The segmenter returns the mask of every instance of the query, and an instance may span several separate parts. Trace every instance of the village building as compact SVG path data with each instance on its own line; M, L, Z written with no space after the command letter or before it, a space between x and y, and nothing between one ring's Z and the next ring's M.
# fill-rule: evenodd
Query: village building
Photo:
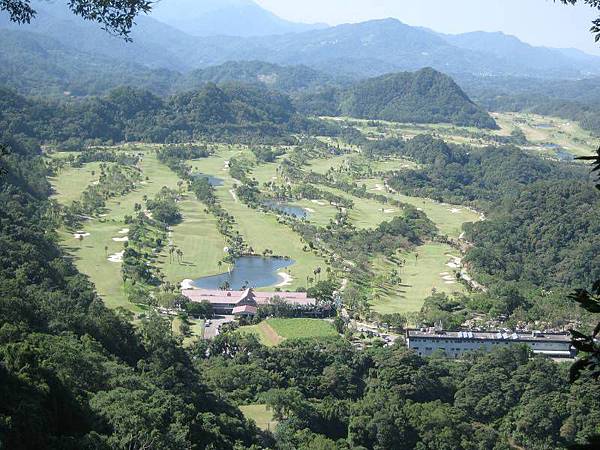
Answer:
M530 347L534 354L542 354L554 358L574 358L576 353L571 344L570 335L557 333L544 333L535 331L527 333L507 332L452 331L441 331L434 328L417 330L406 330L406 343L408 347L422 356L428 356L437 351L441 351L451 358L459 358L466 352L478 350L484 350L488 351L494 348L518 344L524 344Z
M182 290L182 294L191 301L196 302L201 302L205 301L211 304L215 314L222 315L235 315L241 317L251 317L255 315L260 307L270 304L277 298L283 302L300 308L311 309L317 307L317 300L313 298L309 298L306 292L256 292L250 288L243 291L233 291L198 289L190 289Z

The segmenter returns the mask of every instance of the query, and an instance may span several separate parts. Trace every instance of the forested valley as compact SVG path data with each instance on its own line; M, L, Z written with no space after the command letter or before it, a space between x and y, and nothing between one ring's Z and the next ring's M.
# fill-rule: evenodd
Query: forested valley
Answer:
M160 6L175 15L148 15L156 5L149 0L66 2L67 6L15 0L0 2L0 449L253 450L505 450L596 449L600 444L600 375L599 350L600 210L597 95L599 58L573 50L534 47L502 33L443 34L390 19L331 27L285 21L253 1L191 2L179 0ZM193 28L201 23L229 30L234 22L243 35L205 35ZM257 29L282 31L256 36Z

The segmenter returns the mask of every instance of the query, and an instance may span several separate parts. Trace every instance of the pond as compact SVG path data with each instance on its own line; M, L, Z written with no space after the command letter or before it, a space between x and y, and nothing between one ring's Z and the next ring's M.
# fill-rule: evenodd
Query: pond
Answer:
M237 259L231 272L201 278L194 281L193 285L198 288L209 289L220 289L225 281L229 282L231 290L240 290L243 286L257 288L275 285L286 281L277 273L285 268L291 266L296 262L292 259L252 256L245 256Z
M213 186L214 187L223 186L224 182L224 180L223 179L202 173L198 172L196 172L192 174L192 178L204 178L208 179L209 184Z
M549 124L537 124L532 126L535 128L542 129L553 129L554 127L553 125Z
M263 204L268 208L286 214L299 219L303 219L308 217L308 212L304 208L297 206L290 205L286 203L274 201L268 201Z
M575 156L567 151L561 148L559 148L555 150L556 156L560 161L573 161L575 158Z

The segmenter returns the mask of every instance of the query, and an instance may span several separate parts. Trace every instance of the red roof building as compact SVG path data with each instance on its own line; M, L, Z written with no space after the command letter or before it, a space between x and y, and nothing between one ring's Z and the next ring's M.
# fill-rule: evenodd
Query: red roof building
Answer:
M256 292L252 289L247 289L244 291L230 291L199 289L187 289L182 291L182 295L194 302L200 302L207 301L212 305L213 309L216 314L236 314L236 311L241 314L250 315L250 312L254 310L253 316L259 307L270 304L274 298L278 298L287 303L295 306L304 307L314 307L317 303L316 299L308 297L307 293L303 292ZM245 309L242 307L250 307Z

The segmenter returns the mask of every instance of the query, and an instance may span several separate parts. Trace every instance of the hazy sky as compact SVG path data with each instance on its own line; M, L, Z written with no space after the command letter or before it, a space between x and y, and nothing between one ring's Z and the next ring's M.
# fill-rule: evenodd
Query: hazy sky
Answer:
M583 5L573 7L555 3L551 0L255 0L264 7L286 19L303 22L325 22L332 25L351 22L356 22L379 18L394 17L408 24L427 27L441 32L456 33L471 31L500 31L517 36L522 40L531 44L555 47L574 47L591 53L600 54L600 44L594 43L592 34L588 32L592 20L597 17L598 11Z

